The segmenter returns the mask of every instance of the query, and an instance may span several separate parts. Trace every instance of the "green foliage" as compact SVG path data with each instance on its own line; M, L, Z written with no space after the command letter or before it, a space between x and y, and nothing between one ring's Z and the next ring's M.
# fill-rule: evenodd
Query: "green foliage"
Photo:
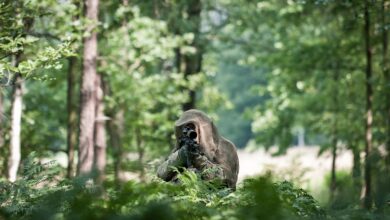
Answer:
M264 97L259 97L254 87L265 84L264 75L263 70L250 67L245 65L241 65L236 62L240 57L246 55L242 51L236 48L225 48L223 44L216 42L214 48L215 51L211 51L210 59L215 60L216 63L208 64L210 65L217 66L216 75L213 81L220 91L226 95L232 106L218 106L217 111L218 115L217 126L221 134L225 136L234 143L237 147L242 148L246 146L248 141L254 138L251 128L252 121L249 113L251 109L260 104L264 101ZM225 56L222 59L220 56L222 50ZM233 118L236 120L231 120Z
M30 154L24 165L24 177L13 184L1 182L0 216L7 218L42 219L115 219L119 218L142 219L158 218L165 219L277 219L311 218L318 219L326 216L315 200L303 190L294 188L292 184L287 182L273 183L270 175L247 180L234 192L225 188L219 188L211 183L202 181L195 173L188 171L179 176L180 184L166 183L156 179L148 183L143 184L130 181L125 184L119 189L112 188L108 182L105 186L106 190L102 191L100 187L94 185L87 179L76 179L71 182L67 181L57 181L58 171L52 163L40 165L34 162L36 154Z
M324 210L320 207L317 201L309 194L305 190L301 189L294 188L291 182L285 181L280 183L277 187L278 190L286 208L289 209L293 208L291 211L299 216L304 217L311 217L315 216L319 218L324 218L325 214Z
M330 208L337 210L345 209L349 207L354 207L360 205L355 201L359 201L359 195L360 189L355 187L354 184L353 180L351 177L349 172L343 171L339 171L337 172L336 173L336 187L332 201L329 201L328 205L329 203ZM331 179L330 175L326 175L324 185L326 186L330 186Z
M99 70L105 77L109 91L106 97L108 115L114 115L124 110L123 127L124 131L122 141L125 150L141 154L146 151L149 158L169 150L173 129L172 122L181 111L181 104L185 102L188 97L180 92L181 88L188 86L181 73L174 73L169 69L160 68L168 65L173 55L173 48L179 44L182 39L174 36L169 33L165 22L149 18L142 15L137 7L122 7L116 10L117 19L123 20L123 10L133 18L114 31L103 32L106 38L101 42L100 47L102 51L102 64ZM126 39L125 44L122 39Z
M26 93L24 97L25 108L22 117L25 126L22 126L22 134L23 146L29 146L22 153L27 156L30 151L35 151L39 154L50 154L50 151L65 151L66 135L66 114L59 115L58 112L66 112L66 106L63 101L66 97L65 95L66 87L65 80L61 80L66 76L59 70L48 70L40 73L41 81L31 80L25 82L25 89ZM49 98L47 94L51 94Z
M47 1L43 2L35 1L5 1L0 4L1 24L7 24L5 28L0 31L0 77L2 80L1 84L9 85L13 79L15 73L19 73L28 78L32 73L46 69L58 69L62 68L60 61L63 57L74 56L73 50L71 42L72 38L65 38L61 39L51 34L45 32L46 30L41 28L40 24L50 20L54 24L61 19L55 14L47 13L50 6L53 10L63 10L53 1ZM40 36L47 36L51 38L57 39L56 45L48 44L48 40L37 38ZM18 67L13 63L18 56ZM67 2L60 5L67 8Z
M176 72L173 66L174 50L180 46L183 54L189 54L194 53L194 49L191 45L194 37L192 33L185 33L181 35L177 35L171 32L166 21L145 16L138 6L121 6L115 10L115 19L121 24L115 23L108 19L103 20L104 29L102 33L104 39L100 41L99 47L101 51L101 57L102 61L99 70L104 76L110 91L106 94L107 112L110 116L121 112L125 112L123 120L123 133L122 140L123 148L128 152L136 152L140 158L148 161L167 152L173 147L173 121L177 119L182 110L182 104L188 101L188 95L184 92L187 88L201 91L206 98L199 102L200 107L204 106L209 110L213 108L224 101L217 90L213 89L208 82L208 76L204 73L195 74L185 79L182 73Z
M77 178L71 181L61 179L60 169L52 162L45 164L39 164L36 159L37 155L33 152L23 163L24 171L21 179L12 184L4 181L0 181L0 217L7 219L125 219L149 219L153 218L166 219L379 219L386 216L373 212L367 212L351 207L345 209L324 211L307 191L295 187L288 181L273 183L270 175L247 179L234 191L224 188L219 188L212 183L202 181L198 175L190 171L186 171L179 176L180 183L176 184L164 182L158 179L145 183L130 181L126 183L120 188L115 188L113 182L106 182L103 187L94 185L89 179Z
M37 155L33 152L24 160L23 167L23 173L22 178L13 183L3 180L0 181L0 203L1 211L6 216L12 217L23 216L29 216L41 205L42 198L46 197L49 194L62 190L66 190L68 186L62 182L58 181L57 179L61 169L60 167L56 166L54 162L50 162L42 164L37 161Z

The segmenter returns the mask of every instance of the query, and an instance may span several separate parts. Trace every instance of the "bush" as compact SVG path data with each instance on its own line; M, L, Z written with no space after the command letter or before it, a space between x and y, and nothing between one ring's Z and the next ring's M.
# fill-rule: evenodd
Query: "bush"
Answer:
M86 179L78 178L71 181L57 181L58 175L58 170L54 164L40 164L28 159L24 166L25 170L23 178L14 183L0 182L0 218L22 219L292 219L313 218L317 219L326 216L318 204L311 196L301 189L297 189L290 182L273 183L270 175L262 176L244 181L234 192L229 189L218 187L211 182L201 181L198 175L188 170L179 176L180 184L165 183L157 178L147 183L127 182L119 189L113 187L114 184L106 183L105 187L94 185Z

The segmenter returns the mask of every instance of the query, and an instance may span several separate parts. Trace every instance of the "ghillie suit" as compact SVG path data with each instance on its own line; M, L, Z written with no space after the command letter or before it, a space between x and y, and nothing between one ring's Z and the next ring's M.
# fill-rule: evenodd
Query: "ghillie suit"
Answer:
M177 173L175 168L180 171L183 167L200 173L203 180L220 180L223 185L235 190L239 168L239 162L236 149L233 143L219 135L217 129L210 118L204 113L198 110L187 110L175 123L176 147L165 161L158 167L157 176L166 181L175 181ZM196 133L192 138L194 143L186 144L184 140L187 136L186 129L190 129Z

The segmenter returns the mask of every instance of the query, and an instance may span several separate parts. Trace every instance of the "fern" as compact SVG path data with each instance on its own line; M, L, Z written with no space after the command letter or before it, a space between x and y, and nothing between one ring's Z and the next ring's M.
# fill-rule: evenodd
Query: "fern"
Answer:
M296 188L289 182L274 183L270 174L246 180L238 186L236 191L220 187L217 183L203 181L198 173L187 170L178 175L179 183L168 183L155 178L146 183L141 183L130 181L124 184L120 189L114 188L112 184L108 183L103 194L100 187L93 184L87 184L88 178L77 178L71 181L63 180L58 180L61 176L60 169L52 162L45 164L39 164L32 154L24 161L23 177L14 183L0 182L0 218L49 219L115 219L119 218L134 219L265 219L314 219L327 218L325 212L318 204L312 196L302 189Z

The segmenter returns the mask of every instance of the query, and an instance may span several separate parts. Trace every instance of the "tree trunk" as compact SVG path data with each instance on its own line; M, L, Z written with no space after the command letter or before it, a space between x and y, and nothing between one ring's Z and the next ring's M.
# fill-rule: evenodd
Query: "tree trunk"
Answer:
M352 175L355 188L358 189L361 187L361 180L360 182L361 174L361 165L360 152L357 145L353 145L355 146L351 146L351 148L353 156L353 160Z
M10 154L8 162L8 177L9 181L14 182L16 179L20 161L21 157L21 126L22 108L23 102L22 98L23 94L23 81L21 75L17 74L13 91L12 100L11 131L10 150Z
M363 200L363 208L370 209L372 204L371 179L371 167L370 154L372 150L372 129L373 115L372 111L373 91L371 83L372 79L372 52L370 34L370 20L369 1L367 0L365 2L364 17L364 33L366 56L366 103L365 140L365 166Z
M137 129L136 127L135 133L136 137L136 141L138 154L138 160L140 171L140 178L141 182L143 182L145 181L144 168L143 158L144 158L144 146L142 139L141 132L138 127Z
M85 4L86 18L90 20L91 22L87 28L87 32L91 34L84 38L83 65L82 83L80 90L80 123L79 144L78 167L78 175L87 175L91 173L93 167L94 157L94 130L95 114L96 100L95 96L96 90L95 86L96 70L97 48L97 34L95 28L96 24L98 21L98 6L99 0L85 0Z
M23 81L22 77L20 73L16 73L15 78L13 89L12 99L11 118L11 134L8 164L8 181L12 182L16 181L17 175L18 170L21 157L21 123L23 100ZM17 67L19 62L20 55L17 55L14 59L14 66Z
M77 143L77 114L74 97L75 95L74 87L76 75L77 65L77 57L70 57L68 60L68 65L67 88L67 110L68 114L67 121L67 146L68 160L67 177L71 179L74 175L74 155L75 147Z
M184 55L184 63L185 67L184 72L185 79L189 80L188 79L189 76L201 72L202 66L201 68L203 52L201 46L200 36L201 14L201 9L202 5L200 0L189 0L188 3L187 14L188 12L188 20L189 24L187 25L191 28L191 32L195 34L192 44L196 51L194 54L188 54ZM183 104L183 110L187 110L195 108L196 94L195 90L191 89L188 91L189 97L189 101Z
M97 182L101 184L104 180L105 176L104 174L106 163L106 136L105 125L104 104L104 100L103 83L101 74L96 74L96 109L95 132L95 156L94 160L97 173Z
M21 157L21 125L23 102L23 90L24 82L21 74L16 72L14 80L12 97L11 106L12 104L11 113L11 120L10 145L8 163L7 167L8 169L8 180L12 182L16 181L17 175L18 170ZM23 20L24 31L28 32L33 25L34 19L30 17L24 17ZM18 52L13 58L13 66L18 67L22 54L22 52ZM21 35L25 38L25 33Z
M4 127L3 129L4 123L3 125L4 112L3 95L3 88L0 87L0 148L2 148L4 144ZM1 170L0 172L1 174Z
M331 174L330 190L331 192L331 201L334 199L336 187L337 187L336 172L336 168L337 150L337 135L335 130L333 135L332 142L332 157Z
M332 155L331 176L331 181L330 186L331 196L331 200L332 202L334 198L337 185L336 172L336 166L337 152L338 132L338 125L337 120L338 112L338 80L339 76L338 68L339 68L337 63L336 65L336 69L333 76L333 87L334 85L333 92L334 90L333 99L334 113L332 137Z
M124 111L119 106L119 110L116 108L112 108L108 109L107 114L109 118L107 122L108 132L109 141L112 148L112 153L114 165L114 176L115 184L118 188L121 182L120 175L121 171L122 155L122 144L121 140L123 131L124 115ZM130 42L129 33L128 26L127 28L128 21L124 18L122 21L122 26L124 37L124 46L122 51L123 55L127 53L126 48L128 48ZM112 93L111 86L107 83L104 87L104 93L110 96ZM129 61L124 58L122 65L124 69L129 69ZM128 7L128 0L122 0L123 7Z
M5 168L7 167L7 163L5 162L9 162L5 159L4 139L4 135L5 127L3 122L4 120L4 112L3 93L3 89L4 88L0 87L0 164ZM2 168L1 170L0 168L0 176L6 175L7 171Z
M382 21L383 33L382 37L383 57L383 71L385 83L385 86L384 86L386 94L385 95L386 99L385 103L386 103L385 109L386 121L386 147L387 153L386 162L388 171L390 172L390 70L388 62L389 62L388 57L388 41L387 22L386 15L389 2L385 0L383 0L382 3Z
M177 73L181 73L182 69L182 53L181 55L180 47L174 49L175 57L175 65L176 71Z
M120 110L117 112L109 115L110 119L109 121L108 119L108 130L110 139L110 143L113 149L114 171L114 176L116 184L118 187L120 184L120 177L122 158L122 151L123 153L121 139L123 131L124 114L124 110Z

